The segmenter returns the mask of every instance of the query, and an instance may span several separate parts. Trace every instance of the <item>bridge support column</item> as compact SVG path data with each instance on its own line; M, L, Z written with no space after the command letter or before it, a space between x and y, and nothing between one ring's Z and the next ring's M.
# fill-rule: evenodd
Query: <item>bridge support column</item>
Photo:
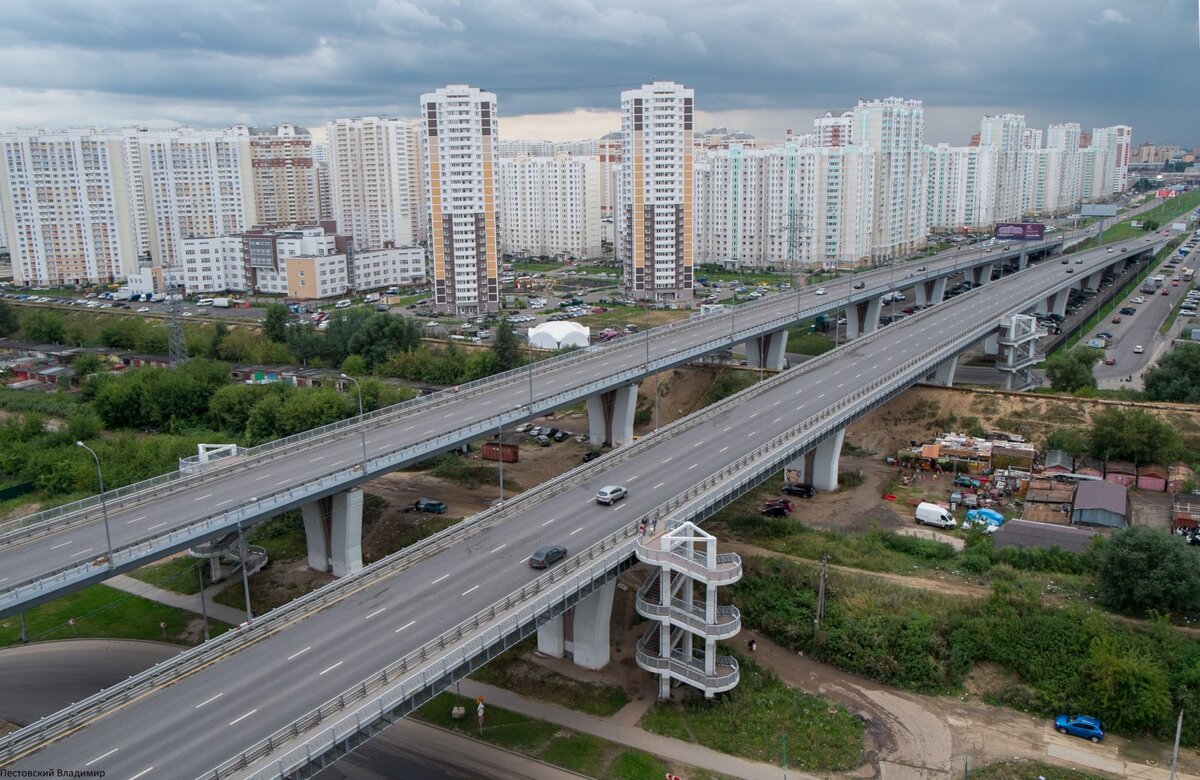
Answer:
M787 330L780 330L749 340L745 344L748 367L761 367L766 369L778 371L784 369L787 335Z
M835 491L838 486L838 470L841 449L844 441L845 429L841 428L833 435L786 467L789 470L797 472L800 484L810 484L817 489L825 491Z
M1061 317L1065 317L1065 312L1070 290L1062 290L1056 293L1049 299L1050 309L1050 313L1057 315Z
M1017 262L1017 266L1019 271L1027 270L1029 259L1027 253L1023 247Z
M362 520L362 490L355 488L305 504L301 508L308 548L308 562L310 567L322 571L332 572L335 576L343 577L362 569L361 542Z
M575 664L588 669L597 670L607 665L610 659L610 626L613 601L616 590L616 580L612 580L573 607L572 637L573 641L573 659Z
M1086 277L1083 287L1098 291L1104 274L1105 268Z
M846 336L847 340L875 332L878 326L882 304L882 299L878 297L849 306L847 312Z
M991 277L994 267L994 263L988 263L972 269L974 286L977 287L985 284L991 281Z
M564 616L559 615L537 629L537 651L551 657L563 658L565 653Z
M985 337L983 344L984 353L988 355L999 355L999 337L996 332Z
M940 366L931 374L932 383L952 388L958 361L958 357L956 356Z
M594 446L605 445L616 447L633 441L633 428L638 388L638 384L631 384L587 398L587 409L589 421L589 442Z
M933 280L927 281L917 284L914 288L916 304L923 307L942 302L944 300L947 278L943 276Z

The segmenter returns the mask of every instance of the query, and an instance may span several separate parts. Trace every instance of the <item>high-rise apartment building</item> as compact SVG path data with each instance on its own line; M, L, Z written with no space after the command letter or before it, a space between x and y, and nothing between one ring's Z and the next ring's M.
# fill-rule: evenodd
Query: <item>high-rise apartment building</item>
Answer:
M995 146L979 144L978 146L954 147L944 143L928 149L927 175L928 179L927 222L931 230L944 231L966 228L987 228L999 221L996 217L996 198L998 191L995 180L1000 171L998 161L1000 154Z
M334 216L331 176L329 161L329 145L325 143L313 143L313 149L314 169L316 174L317 204L318 219L322 221L333 220Z
M498 234L501 253L522 256L542 256L583 258L598 256L601 252L600 162L597 156L571 156L560 154L553 157L518 157L498 160L496 166L498 205Z
M1015 114L985 115L980 123L979 147L992 148L995 168L990 199L981 192L980 197L992 203L991 221L1007 222L1020 220L1024 213L1027 167L1024 157L1027 135L1024 116Z
M253 130L250 136L250 149L256 207L255 225L276 226L299 224L314 224L318 219L318 186L312 139L307 130L286 123L271 130Z
M137 269L139 250L128 190L130 183L122 135L88 128L63 131L27 130L0 135L0 220L4 221L16 283L34 286L63 285L120 280Z
M693 287L693 90L671 82L658 82L621 93L623 147L617 198L617 259L624 264L624 290L632 298L656 300L691 300Z
M1091 147L1105 155L1104 182L1096 187L1097 191L1107 188L1108 193L1117 194L1125 192L1128 187L1128 167L1130 162L1132 130L1129 126L1118 125L1109 127L1093 129Z
M815 118L813 123L818 145L826 148L848 146L852 144L854 114L850 110L838 113L827 112L821 117Z
M499 309L497 211L494 158L497 124L496 94L463 85L451 85L421 96L425 196L429 211L434 300L439 310L467 314Z
M616 180L617 169L621 163L622 145L622 134L618 131L614 131L601 137L598 142L598 149L601 181L600 190L601 218L611 221L614 214L615 196L617 187Z
M925 244L927 232L925 199L927 194L924 172L924 117L922 101L891 97L883 100L860 101L853 111L852 139L854 144L869 147L875 151L876 173L875 218L873 250L876 260L885 260L908 253Z
M393 118L365 117L358 119L339 119L327 123L332 211L340 232L351 234L358 249L377 249L386 246L407 246L425 238L424 200L421 183L420 123Z

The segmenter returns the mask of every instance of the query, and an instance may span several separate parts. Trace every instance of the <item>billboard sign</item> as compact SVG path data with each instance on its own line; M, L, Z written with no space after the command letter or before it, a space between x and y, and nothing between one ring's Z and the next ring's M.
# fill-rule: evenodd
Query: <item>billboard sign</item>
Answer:
M1117 215L1117 205L1113 204L1083 204L1081 210L1081 216L1088 216L1112 217Z
M1186 223L1182 222L1174 222L1171 226L1171 230L1177 232L1185 232L1188 228Z
M1175 190L1171 189L1160 189L1155 192L1155 197L1163 200L1175 197L1179 193Z
M1041 223L997 223L995 227L995 238L1009 240L1044 240L1045 234L1045 226Z

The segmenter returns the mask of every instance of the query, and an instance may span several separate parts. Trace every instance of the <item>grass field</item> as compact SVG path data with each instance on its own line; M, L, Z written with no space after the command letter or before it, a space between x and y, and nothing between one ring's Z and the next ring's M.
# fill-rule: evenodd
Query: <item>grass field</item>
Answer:
M687 310L657 310L626 306L617 306L604 313L584 315L574 320L590 328L595 332L607 328L623 329L626 324L635 324L642 330L686 319L690 316L691 312Z
M129 576L159 588L189 595L193 595L199 592L199 583L196 571L198 567L201 571L206 588L211 582L208 577L208 568L205 561L187 556L183 556L161 563L149 565L129 572Z
M518 262L513 262L512 264L514 271L532 273L546 273L560 270L566 267L563 263Z
M1103 776L1060 767L1030 760L1000 761L980 768L973 768L968 776L973 780L1102 780Z
M201 618L189 612L157 603L101 585L94 585L24 612L30 642L78 638L105 638L165 641L181 644L195 644L188 631L188 624ZM20 642L20 619L16 615L0 620L0 646L11 646ZM210 633L214 636L227 630L229 626L210 619Z
M740 680L736 688L713 701L657 702L643 717L640 725L648 731L700 744L725 753L770 763L779 762L785 733L790 767L822 771L854 768L862 763L863 725L852 713L826 699L790 688L771 671L740 657Z
M506 689L527 697L545 701L600 717L607 717L613 715L628 703L628 698L622 690L614 686L583 682L571 679L526 660L521 656L532 647L533 640L529 639L472 674L472 678Z
M1146 234L1142 228L1134 228L1130 223L1134 220L1153 220L1159 222L1159 231L1168 228L1171 221L1200 206L1200 190L1193 190L1170 199L1136 217L1118 222L1105 230L1102 239L1103 244L1124 240Z

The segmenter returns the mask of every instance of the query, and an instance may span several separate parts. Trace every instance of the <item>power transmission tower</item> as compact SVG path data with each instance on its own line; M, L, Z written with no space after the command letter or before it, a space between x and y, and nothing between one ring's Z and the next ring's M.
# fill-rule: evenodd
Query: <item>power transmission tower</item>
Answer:
M168 337L168 355L172 367L177 367L187 360L187 354L183 331L182 316L182 305L183 288L178 286L175 280L174 269L166 266L163 271L165 294L164 309L166 313L166 325Z
M788 261L789 275L794 279L799 275L803 249L803 238L801 220L802 214L793 203L788 212L788 226L787 230L788 250Z

